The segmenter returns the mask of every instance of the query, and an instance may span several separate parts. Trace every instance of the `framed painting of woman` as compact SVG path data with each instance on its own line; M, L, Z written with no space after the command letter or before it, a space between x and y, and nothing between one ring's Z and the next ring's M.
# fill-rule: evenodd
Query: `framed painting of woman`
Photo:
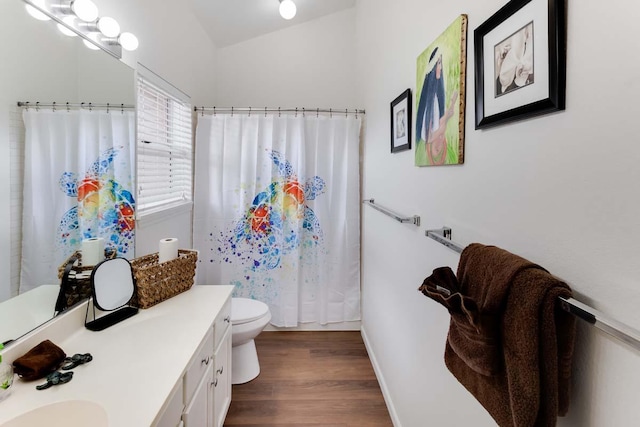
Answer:
M431 166L461 164L464 162L464 122L465 100L467 15L461 15L432 43L417 57L416 116L415 141L416 139L415 166Z

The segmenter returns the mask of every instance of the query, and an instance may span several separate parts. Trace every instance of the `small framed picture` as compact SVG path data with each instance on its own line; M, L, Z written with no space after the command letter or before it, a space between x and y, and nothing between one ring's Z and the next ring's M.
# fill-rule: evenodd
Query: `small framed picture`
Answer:
M475 128L479 129L565 109L566 62L565 43L565 13L564 0L511 0L476 29L474 33L476 102L475 109L476 115Z
M412 115L411 104L411 90L407 89L393 101L392 101L390 106L391 122L391 153L395 153L411 149L411 119Z

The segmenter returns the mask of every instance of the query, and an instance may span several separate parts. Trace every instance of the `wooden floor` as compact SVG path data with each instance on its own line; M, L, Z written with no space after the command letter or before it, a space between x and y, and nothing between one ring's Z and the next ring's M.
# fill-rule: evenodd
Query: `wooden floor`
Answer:
M265 331L255 340L261 367L261 374L248 384L234 385L231 405L224 426L239 425L257 427L297 426L336 427L367 426L393 426L363 342L359 332L324 331L320 332L271 332Z

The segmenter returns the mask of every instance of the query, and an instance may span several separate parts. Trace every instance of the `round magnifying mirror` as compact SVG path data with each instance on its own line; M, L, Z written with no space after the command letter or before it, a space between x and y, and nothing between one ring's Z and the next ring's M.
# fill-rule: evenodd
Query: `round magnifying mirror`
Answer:
M111 311L123 307L130 301L134 294L134 280L131 266L128 260L121 258L113 258L115 259L106 260L97 265L94 269L91 277L94 301L95 306L99 309L105 311Z

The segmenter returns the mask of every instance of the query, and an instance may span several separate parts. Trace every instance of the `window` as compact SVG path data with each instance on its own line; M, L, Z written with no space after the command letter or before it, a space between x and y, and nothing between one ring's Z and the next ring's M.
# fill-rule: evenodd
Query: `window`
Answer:
M138 217L192 203L192 123L191 106L187 96L183 94L158 77L148 72L138 74L137 127L137 153Z

